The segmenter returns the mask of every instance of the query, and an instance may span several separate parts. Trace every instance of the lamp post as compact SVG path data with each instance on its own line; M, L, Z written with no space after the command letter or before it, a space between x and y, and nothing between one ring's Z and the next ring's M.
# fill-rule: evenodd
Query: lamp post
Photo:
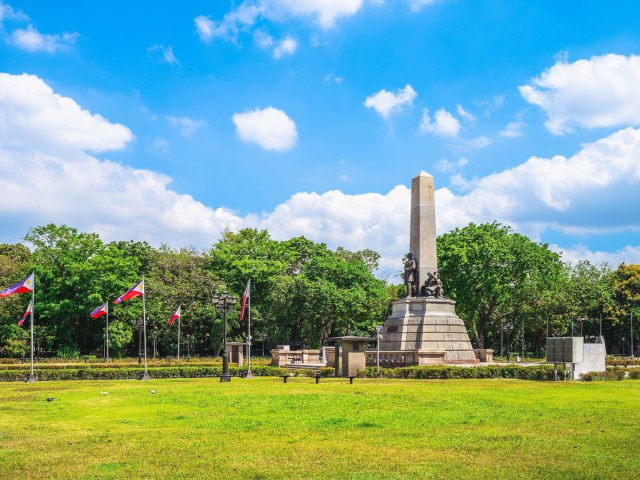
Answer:
M227 313L233 306L237 302L234 296L225 291L221 293L216 293L213 297L212 301L215 307L222 311L224 324L223 333L223 371L219 381L223 382L230 382L231 380L228 369L227 335Z
M511 333L514 329L515 328L512 323L507 323L507 324L503 326L503 330L506 331L507 335L507 361L509 361L510 357L510 335Z
M152 322L153 332L153 358L156 359L157 351L157 325L155 321Z
M138 364L142 364L142 339L143 319L139 318L137 322L136 326L138 329L139 344L138 353Z
M588 320L586 317L580 317L576 319L580 324L580 336L583 337L584 337L583 328L584 322Z
M265 341L268 336L269 335L265 332L262 332L260 335L262 342L262 357L266 356L265 355Z
M631 350L630 354L630 358L633 359L634 357L634 341L633 320L633 312L631 312L630 317L630 350Z
M382 326L380 325L376 325L375 330L376 328L376 358L377 376L380 376L380 341L382 338L381 332L382 330Z

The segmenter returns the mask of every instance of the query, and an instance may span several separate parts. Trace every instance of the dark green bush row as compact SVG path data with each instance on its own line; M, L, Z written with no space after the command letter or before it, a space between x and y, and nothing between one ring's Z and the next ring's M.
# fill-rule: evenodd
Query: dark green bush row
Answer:
M49 370L72 369L78 370L83 369L119 369L123 368L134 369L141 368L137 361L133 362L95 363L61 363L57 364L51 363L44 363L36 362L36 369L41 370ZM179 366L176 360L170 363L166 362L157 362L148 361L149 367L158 368L185 367L221 367L222 361L215 361L192 363L183 361ZM15 370L24 370L30 368L29 363L21 364L4 364L0 365L0 371Z
M112 368L54 369L35 369L38 380L104 380L137 379L143 371L141 367L135 368ZM222 372L222 367L184 366L186 367L151 367L147 370L152 378L199 378L220 376ZM282 368L267 366L252 367L253 374L257 376L282 376L287 374L287 370ZM28 375L29 370L14 371L0 371L0 381L24 381ZM234 366L229 368L230 374L237 377L246 370Z
M510 365L494 365L490 366L469 367L451 366L416 366L391 369L381 369L381 376L385 378L430 379L455 379L478 378L508 378L532 380L553 380L553 366L549 365L528 366ZM378 376L375 367L368 367L358 376L373 378Z
M627 378L635 380L640 380L640 369L627 369L620 367L608 367L605 372L589 372L581 375L581 379L585 381L619 381Z

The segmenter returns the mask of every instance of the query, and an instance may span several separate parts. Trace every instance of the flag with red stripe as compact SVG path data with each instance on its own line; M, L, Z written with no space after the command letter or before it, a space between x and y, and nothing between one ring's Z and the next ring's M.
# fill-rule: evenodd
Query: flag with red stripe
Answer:
M181 306L179 306L175 313L172 316L169 321L169 325L172 325L175 320L180 318L181 314Z
M241 308L240 321L244 320L243 319L247 302L250 297L250 280L249 280L246 287L245 291L242 297L242 304Z
M107 302L93 310L90 314L91 318L95 319L107 314L108 312L108 302Z
M33 301L31 300L28 305L27 309L18 323L18 325L20 328L23 324L26 318L32 313L33 309Z
M0 292L0 298L7 297L11 295L32 292L34 289L34 273L32 272L29 276L13 285L1 291Z
M133 298L144 295L144 280L142 280L129 290L119 297L113 302L115 305Z

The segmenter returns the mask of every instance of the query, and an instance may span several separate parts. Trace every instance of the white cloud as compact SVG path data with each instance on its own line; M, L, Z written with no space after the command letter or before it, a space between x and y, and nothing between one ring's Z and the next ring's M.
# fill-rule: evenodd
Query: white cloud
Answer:
M236 127L237 133L241 140L245 142L255 143L265 150L280 151L290 150L295 146L298 136L295 122L282 110L272 107L268 107L264 109L258 109L234 114L232 120Z
M29 19L28 16L19 10L15 10L9 5L0 1L0 27L2 26L2 22L6 20L24 21Z
M86 150L124 149L134 138L129 130L83 109L72 99L58 95L37 76L0 74L0 218L3 225L13 224L16 218L28 225L47 223L67 223L83 230L96 231L106 239L133 239L178 245L191 244L202 247L209 245L226 229L234 230L249 226L268 228L275 238L282 239L297 235L355 250L369 248L381 252L383 272L397 272L401 266L400 261L408 246L410 193L406 185L398 185L386 193L349 194L336 190L323 193L299 192L269 212L242 217L224 208L211 208L189 196L169 189L171 178L158 172L133 168L87 154ZM572 157L532 158L515 167L467 182L468 193L458 195L448 188L436 189L437 228L439 233L473 222L499 220L535 238L549 228L565 232L638 231L636 210L640 199L640 130L627 128L584 147ZM613 263L638 261L639 247L631 246L616 252L592 252L579 246L565 249L567 258L605 259ZM271 108L237 115L249 115L249 131L262 130L257 137L248 139L257 143L274 136L264 130L264 123L273 124L284 112Z
M463 168L468 164L468 160L465 158L460 158L457 162L452 162L446 159L442 159L437 162L436 167L437 170L443 172L448 172L457 171Z
M129 239L148 240L157 244L165 241L206 246L226 228L236 228L243 224L241 219L223 208L211 209L187 195L180 194L168 188L171 178L153 171L133 168L86 154L87 150L101 151L123 149L134 139L132 133L124 126L111 123L102 117L82 109L73 99L55 94L48 85L36 76L0 74L0 205L0 218L5 225L18 219L28 225L48 223L65 223L103 234L106 239Z
M429 114L429 110L425 108L423 114L420 130L423 132L445 137L456 137L459 135L461 127L460 123L457 118L443 108L439 109L435 114L433 120L431 118Z
M434 4L437 0L406 0L410 7L412 11L418 11L422 9L427 6Z
M29 145L34 149L51 150L88 150L96 152L119 149L133 140L133 133L123 125L110 123L101 116L84 110L72 99L55 94L45 82L33 75L12 75L0 72L0 144L6 147Z
M148 52L154 59L156 61L160 63L165 63L171 65L180 65L179 60L175 56L173 51L172 46L165 47L164 45L158 45L154 45L148 48Z
M410 85L406 85L405 88L396 90L395 92L391 92L384 89L366 98L364 104L368 108L372 108L381 116L386 120L393 114L398 112L405 108L411 107L417 95L416 91Z
M324 76L323 79L324 82L331 82L336 84L340 84L344 81L344 77L340 76L337 76L337 75L333 73L329 73Z
M462 105L458 104L457 107L457 111L459 116L464 120L468 122L472 122L476 120L475 116L463 108Z
M240 33L248 30L256 23L264 12L264 8L260 5L255 4L251 2L244 2L237 7L226 14L221 21L214 21L208 16L200 15L193 20L196 28L196 32L203 43L211 43L216 37L227 41L236 42Z
M277 43L274 48L273 53L273 58L279 59L285 56L293 55L296 51L298 47L298 43L293 37L287 36Z
M519 87L520 93L526 101L542 108L549 117L545 124L550 133L561 135L571 132L577 127L589 128L640 125L640 56L633 55L626 57L621 55L609 54L602 56L596 56L570 63L561 60L532 80L532 84Z
M514 120L516 121L509 122L503 130L499 132L499 135L504 137L511 138L515 138L519 137L523 135L523 129L525 125L522 120Z
M265 32L261 30L257 30L254 34L254 40L257 45L261 48L270 48L275 44L274 39L270 35Z
M60 34L42 34L35 29L32 25L28 25L26 29L15 29L7 39L8 42L28 52L41 52L52 53L69 48L70 46L74 44L79 34L75 32L71 33L67 32Z
M583 245L577 245L567 248L560 247L556 245L551 245L550 248L557 252L562 254L563 260L568 261L575 264L581 260L587 260L593 263L598 264L606 263L615 268L621 263L632 264L640 264L640 246L633 246L629 245L619 250L612 252L597 250L594 251Z
M196 132L200 128L205 125L205 122L201 120L198 120L187 117L178 117L166 115L165 119L172 125L180 128L180 133L185 136L189 136Z
M349 17L357 13L363 6L363 0L261 0L260 3L264 9L267 16L276 20L289 17L297 17L310 18L322 28L332 28L339 19Z

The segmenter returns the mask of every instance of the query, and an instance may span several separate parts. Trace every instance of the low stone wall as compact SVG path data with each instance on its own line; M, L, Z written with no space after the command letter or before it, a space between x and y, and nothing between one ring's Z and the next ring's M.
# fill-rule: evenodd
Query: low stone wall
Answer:
M283 367L289 364L318 364L321 362L320 357L320 350L314 349L293 350L283 349L274 349L271 351L272 357L272 366Z
M482 363L493 363L493 356L494 350L492 349L474 349L474 353L476 357L477 360Z
M390 368L419 365L441 365L445 363L446 351L431 351L409 350L400 350L388 351L380 351L380 366L384 368ZM376 366L377 355L377 351L366 351L366 366Z

